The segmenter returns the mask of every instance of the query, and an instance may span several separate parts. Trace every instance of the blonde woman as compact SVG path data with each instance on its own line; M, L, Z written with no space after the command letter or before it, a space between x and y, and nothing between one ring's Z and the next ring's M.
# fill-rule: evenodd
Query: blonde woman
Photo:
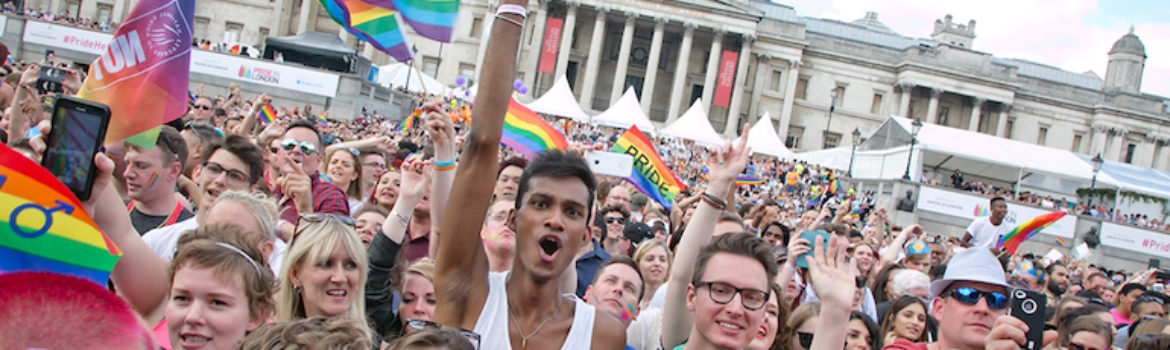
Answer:
M660 287L664 286L669 277L670 270L673 259L673 255L669 250L665 242L659 239L650 239L641 243L635 251L633 258L637 262L643 278L644 287L643 294L640 299L640 308L644 309L650 306L652 300L656 294Z
M280 322L319 316L332 317L347 314L360 319L365 319L365 285L368 269L366 252L354 230L352 218L322 214L307 214L299 218L280 273L280 288L276 298L277 306L275 321ZM370 328L363 323L363 331L369 334Z

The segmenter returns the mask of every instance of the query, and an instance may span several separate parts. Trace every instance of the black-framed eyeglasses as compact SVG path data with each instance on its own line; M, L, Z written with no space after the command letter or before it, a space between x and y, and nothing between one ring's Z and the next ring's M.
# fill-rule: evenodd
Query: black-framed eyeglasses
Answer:
M964 304L973 305L977 304L981 298L985 299L989 308L994 309L1003 309L1007 307L1007 297L1004 293L994 292L988 292L980 291L976 289L968 287L959 287L950 291L947 295Z
M810 349L811 347L814 336L814 334L812 333L801 332L797 331L796 333L799 343L802 347L806 349Z
M739 294L742 306L747 309L755 311L763 308L770 296L767 291L751 288L739 288L731 284L724 282L717 282L697 281L692 284L697 288L707 287L711 300L717 303L726 305L734 299L736 294Z
M355 222L351 217L331 214L314 213L310 214L300 214L294 227L293 239L299 236L303 222L314 223L318 223L330 220L335 220L351 227L357 227Z
M470 343L474 349L480 349L481 340L481 335L475 332L456 327L444 326L432 321L415 319L406 320L406 333L410 333L426 329L431 329L452 331L457 333Z
M607 224L616 224L625 225L626 221L626 219L621 217L606 217L605 220Z
M316 151L316 146L309 142L305 141L304 142L289 138L282 141L280 147L286 151L291 151L295 149L299 146L302 153L308 155L314 154Z
M249 176L240 170L228 169L217 163L209 161L205 161L202 166L202 170L214 178L218 177L222 174L227 173L226 177L229 182L237 185L249 183Z

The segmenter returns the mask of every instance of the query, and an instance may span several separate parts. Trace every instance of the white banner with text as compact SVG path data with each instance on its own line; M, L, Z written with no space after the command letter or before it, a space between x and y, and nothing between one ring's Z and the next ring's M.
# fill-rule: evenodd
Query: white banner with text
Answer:
M1170 234L1160 233L1129 226L1106 222L1103 222L1101 227L1100 240L1102 245L1151 255L1163 258L1170 258Z
M956 192L931 187L921 186L917 203L918 209L967 219L972 219L990 215L990 198L976 195ZM1008 201L1008 212L1004 220L1006 224L1013 228L1032 218L1055 211L1026 206ZM1046 234L1066 238L1074 238L1077 218L1073 215L1067 215L1040 232Z

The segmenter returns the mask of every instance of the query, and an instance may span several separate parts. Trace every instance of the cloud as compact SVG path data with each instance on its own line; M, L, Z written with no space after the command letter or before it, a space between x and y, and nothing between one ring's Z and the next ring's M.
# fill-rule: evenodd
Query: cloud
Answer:
M976 22L976 38L972 48L1003 58L1022 58L1079 73L1091 70L1103 78L1112 43L1128 32L1130 24L1136 27L1135 33L1144 41L1148 57L1143 78L1142 92L1163 96L1170 96L1170 42L1157 39L1170 37L1170 22L1155 22L1157 16L1147 16L1150 12L1101 8L1094 0L993 0L971 1L883 0L832 0L828 1L780 1L794 7L800 15L850 21L862 18L867 11L879 12L879 20L899 34L923 38L931 36L935 20L951 14L955 22L965 24L973 18ZM1100 6L1127 6L1104 1Z

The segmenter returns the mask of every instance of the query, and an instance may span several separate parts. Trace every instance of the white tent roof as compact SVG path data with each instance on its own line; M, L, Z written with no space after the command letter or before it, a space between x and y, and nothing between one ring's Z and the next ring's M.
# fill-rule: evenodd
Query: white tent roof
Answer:
M613 127L624 128L628 128L632 125L636 125L642 132L652 132L656 129L653 124L642 110L634 89L630 87L625 92L619 100L611 105L609 109L598 115L593 117L592 121L598 124Z
M551 88L540 97L526 106L535 112L557 116L566 117L578 122L588 122L590 118L583 110L576 100L564 76L560 76L556 81Z
M685 113L672 123L661 130L661 134L693 141L710 146L718 146L723 145L725 141L713 128L710 124L701 99L695 101L692 105Z
M385 85L393 88L401 86L412 92L424 92L424 84L426 93L437 94L445 94L450 91L444 84L404 63L395 63L379 67L378 78L378 84Z
M757 121L756 125L752 125L748 138L747 143L753 153L759 153L772 156L779 158L790 158L795 154L785 147L784 143L779 137L772 125L770 114L767 112Z
M824 167L841 170L847 169L850 158L850 148L842 147L812 151L793 155L794 159L807 162L807 163L820 165ZM753 134L756 131L752 130ZM750 134L749 141L750 143Z

